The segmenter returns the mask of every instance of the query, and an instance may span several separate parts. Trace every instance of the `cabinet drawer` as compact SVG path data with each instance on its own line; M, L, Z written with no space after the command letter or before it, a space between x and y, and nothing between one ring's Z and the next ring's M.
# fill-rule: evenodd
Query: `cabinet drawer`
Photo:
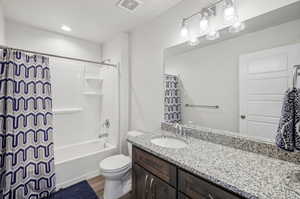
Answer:
M133 158L133 162L138 164L149 171L153 174L175 187L176 187L177 173L176 167L173 165L155 156L136 147L133 147L133 152L132 150Z
M202 179L188 173L182 170L179 170L179 191L180 191L192 199L242 199L242 197L240 197L232 193L228 192L217 186Z

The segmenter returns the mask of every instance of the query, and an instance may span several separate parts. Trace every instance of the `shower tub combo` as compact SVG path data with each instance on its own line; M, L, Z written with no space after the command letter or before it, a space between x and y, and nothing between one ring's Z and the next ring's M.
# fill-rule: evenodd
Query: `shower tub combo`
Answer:
M55 156L56 178L56 188L61 189L81 181L97 176L101 174L99 168L99 162L107 157L111 156L117 153L117 147L110 144L106 142L102 139L98 140L93 140L61 147L55 148Z

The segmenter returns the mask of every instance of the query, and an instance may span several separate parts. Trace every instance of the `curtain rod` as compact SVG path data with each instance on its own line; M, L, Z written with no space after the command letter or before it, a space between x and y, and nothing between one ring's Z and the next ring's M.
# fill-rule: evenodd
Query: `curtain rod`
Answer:
M77 58L70 57L57 55L53 54L46 53L34 51L23 49L16 48L0 45L0 49L9 49L13 50L22 51L28 53L37 54L50 57L54 57L58 58L71 60L83 62L95 64L109 66L117 68L117 66L116 64L112 64L106 63L103 61L102 62L89 60Z

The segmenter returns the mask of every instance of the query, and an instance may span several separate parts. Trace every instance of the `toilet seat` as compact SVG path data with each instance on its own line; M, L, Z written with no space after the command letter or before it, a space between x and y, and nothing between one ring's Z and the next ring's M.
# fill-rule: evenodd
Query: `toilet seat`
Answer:
M118 172L131 168L131 159L128 157L124 155L120 154L121 155L115 155L107 158L102 161L101 160L100 167L103 172L109 173L111 172L113 173Z

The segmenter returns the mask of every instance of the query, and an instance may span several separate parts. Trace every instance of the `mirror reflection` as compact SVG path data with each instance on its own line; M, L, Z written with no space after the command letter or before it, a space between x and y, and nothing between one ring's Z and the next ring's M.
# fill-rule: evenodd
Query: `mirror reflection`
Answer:
M274 141L280 117L285 90L292 87L292 79L295 65L300 64L300 21L298 17L280 24L272 25L242 34L238 34L231 38L212 42L204 45L200 44L196 47L184 46L167 48L165 54L164 86L165 90L164 103L164 121L170 123L181 123L186 125L206 127L240 133L261 139ZM280 11L279 14L283 14L287 11Z

